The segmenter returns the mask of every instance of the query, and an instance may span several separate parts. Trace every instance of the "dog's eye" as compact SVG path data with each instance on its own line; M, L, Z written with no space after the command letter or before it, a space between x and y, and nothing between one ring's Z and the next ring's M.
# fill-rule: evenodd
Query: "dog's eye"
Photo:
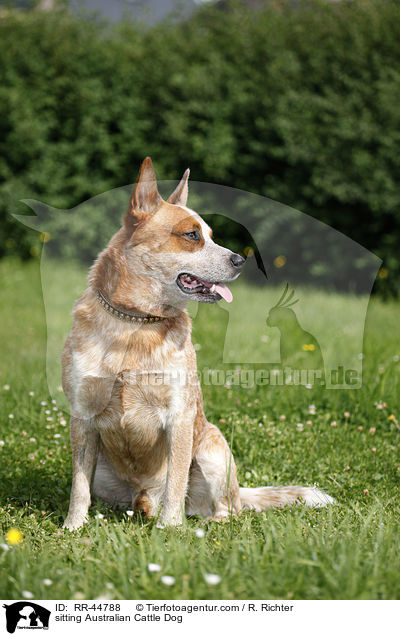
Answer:
M194 231L187 232L182 235L189 239L195 241L199 241L200 239L200 233L196 230L192 230Z

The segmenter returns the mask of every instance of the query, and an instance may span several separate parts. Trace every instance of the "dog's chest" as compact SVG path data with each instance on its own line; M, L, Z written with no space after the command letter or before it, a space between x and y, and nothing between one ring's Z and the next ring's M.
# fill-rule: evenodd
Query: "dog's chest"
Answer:
M168 369L151 371L143 370L132 370L126 371L121 374L122 387L121 394L122 425L126 427L135 426L142 428L142 421L146 426L165 429L172 422L173 418L182 413L188 400L188 388L185 381L186 369L182 367L172 367Z
M152 352L142 351L140 355L134 347L126 349L123 361L117 361L122 368L118 374L109 408L96 421L105 447L121 464L124 456L127 461L145 462L149 452L154 457L158 456L160 461L166 457L166 433L181 416L188 415L188 426L190 422L193 403L187 354L184 347L180 349L168 342L157 348L153 348ZM144 472L148 472L149 465Z

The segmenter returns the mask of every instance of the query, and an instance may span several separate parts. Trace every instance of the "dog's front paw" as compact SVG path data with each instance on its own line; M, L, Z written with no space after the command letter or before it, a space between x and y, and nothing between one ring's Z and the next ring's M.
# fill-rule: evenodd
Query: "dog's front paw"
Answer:
M72 531L81 528L86 522L87 524L87 519L86 517L78 516L72 516L68 515L65 520L62 527L67 530Z
M177 513L162 513L161 516L156 525L157 528L164 528L168 526L178 526L183 524L183 515L181 511Z
M164 523L160 521L159 520L156 524L156 528L160 529L164 529L166 527Z

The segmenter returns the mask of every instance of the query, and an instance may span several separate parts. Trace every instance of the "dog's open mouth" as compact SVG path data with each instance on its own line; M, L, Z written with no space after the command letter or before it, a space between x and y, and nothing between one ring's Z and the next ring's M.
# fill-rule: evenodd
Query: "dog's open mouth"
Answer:
M182 292L189 294L200 294L204 300L215 301L219 300L222 298L228 303L232 302L233 297L231 292L225 284L214 282L207 282L191 274L183 273L177 277L177 283Z

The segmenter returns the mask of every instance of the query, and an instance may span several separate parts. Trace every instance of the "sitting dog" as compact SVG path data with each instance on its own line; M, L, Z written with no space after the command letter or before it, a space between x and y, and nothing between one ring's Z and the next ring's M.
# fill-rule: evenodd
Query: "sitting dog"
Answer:
M211 229L197 213L187 207L189 169L166 202L161 198L150 158L145 158L122 225L96 260L89 275L89 286L75 305L73 326L63 351L63 388L71 407L71 437L73 472L70 505L64 528L79 528L85 521L91 498L90 491L93 474L93 493L114 505L127 505L157 519L160 526L181 524L184 515L195 515L214 520L221 520L246 508L258 511L303 500L309 506L320 506L332 502L332 498L315 488L292 486L280 488L239 488L234 460L227 443L220 430L205 418L194 349L191 340L191 321L185 308L189 300L210 303L233 300L226 283L238 277L246 259L213 242Z

